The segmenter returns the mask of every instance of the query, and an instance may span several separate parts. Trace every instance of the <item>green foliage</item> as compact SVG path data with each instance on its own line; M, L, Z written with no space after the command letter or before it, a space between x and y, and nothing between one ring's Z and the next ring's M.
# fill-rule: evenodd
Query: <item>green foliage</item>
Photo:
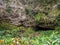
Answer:
M9 0L3 0L7 3L11 1Z
M38 22L39 22L42 16L42 13L38 13L38 14L34 16L35 20Z
M57 17L57 20L60 21L60 13Z
M14 28L11 30L0 30L0 44L3 45L7 45L8 44L9 45L14 44L12 45L17 44L17 41L19 45L59 45L60 43L60 31L57 30L60 30L60 27L59 27L55 29L57 31L51 31L53 30L47 31L39 31L39 35L38 33L36 37L35 34L36 36L36 32L32 31L33 29L32 28L28 28L24 27L21 26L21 27L14 29ZM26 32L23 33L19 31L21 31L24 30ZM27 37L27 35L28 35L28 36ZM4 40L4 41L3 42L3 40ZM15 42L14 43L14 41L15 41Z
M30 37L26 37L16 38L18 37L12 38L7 39L9 38L5 38L3 39L4 41L3 45L5 44L5 45L9 44L9 45L13 44L14 45L14 44L25 45L60 45L60 37L56 35L58 34L58 32L54 32L49 36L44 36L44 34L41 38L40 36L29 38ZM1 39L0 41L1 43ZM17 42L18 42L18 43L17 44Z
M58 4L57 8L60 10L60 4Z
M55 30L60 30L60 27L56 27Z
M25 9L26 14L28 15L32 15L32 10L29 6L29 8Z
M5 8L6 12L7 12L11 14L12 10L9 5L10 1L11 0L4 0L6 4L6 10Z
M7 12L11 14L12 10L7 4L6 12Z
M58 25L59 27L60 25L60 13L56 18Z
M15 29L18 27L6 22L2 22L1 24L0 22L0 28L9 30L12 29L10 30Z

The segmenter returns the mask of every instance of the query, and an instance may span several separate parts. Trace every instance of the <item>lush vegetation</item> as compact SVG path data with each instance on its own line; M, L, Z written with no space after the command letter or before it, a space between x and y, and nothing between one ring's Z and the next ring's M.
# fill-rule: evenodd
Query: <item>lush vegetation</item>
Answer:
M6 28L2 27L0 27L0 45L60 45L60 27L56 27L55 30L45 30L47 31L44 30L36 31L32 28L28 27L30 28L22 27L22 26L18 28L14 26L12 26L12 28L9 26L10 27L8 31ZM11 28L11 29L10 30L10 28Z
M5 38L1 40L0 39L0 44L3 45L60 45L60 36L56 34L59 32L54 32L49 36L42 35L42 37L40 36L33 37L29 38L30 37L25 37L21 36L20 38L17 37L13 38Z
M0 10L0 45L60 45L60 6L59 2L60 4L59 0L22 0L24 1L20 0L16 1L17 0L3 0L4 2L2 3L4 3L6 7L3 9L2 7ZM14 25L16 24L20 23L19 24L21 23L21 25ZM25 21L25 16L24 18L25 14L27 18L26 19ZM30 25L31 26L26 26L26 25ZM22 7L19 7L20 6ZM19 17L20 16L22 17Z

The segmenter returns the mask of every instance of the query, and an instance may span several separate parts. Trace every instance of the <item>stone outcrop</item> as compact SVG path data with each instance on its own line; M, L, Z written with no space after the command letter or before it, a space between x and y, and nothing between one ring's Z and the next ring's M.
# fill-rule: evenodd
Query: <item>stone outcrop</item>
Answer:
M25 13L25 8L24 8L24 5L21 2L15 0L11 0L8 4L7 6L7 3L4 2L2 5L0 5L0 18L3 18L1 20L3 20L4 22L8 22L12 24L17 26L24 25L24 26L34 26L35 25L35 20L33 19L33 17L26 15L26 13ZM4 4L6 4L5 6ZM8 7L7 7L8 6Z
M56 6L55 4L52 8L51 12L46 16L42 16L40 22L39 23L39 27L46 28L54 29L58 24L57 18L56 17L60 14L60 10L56 7L58 7L58 3Z
M57 23L56 24L57 20L56 22L56 17L60 12L60 11L58 11L56 7L58 6L52 3L54 2L51 3L53 4L52 6L49 2L49 6L47 6L43 4L44 2L40 4L38 0L38 3L35 1L37 0L33 1L31 0L29 3L29 0L28 1L27 3L26 0L21 1L23 0L5 0L7 1L3 0L0 0L0 22L3 21L4 22L8 22L12 24L17 26L21 26L22 25L27 27L36 26L37 25L36 21L33 17L32 15L31 17L31 14L35 15L39 12L40 13L44 13L42 15L44 16L41 16L41 18L38 24L39 27L46 28L50 28L55 27ZM29 10L27 12L30 11L27 15L26 13L26 9ZM34 2L34 4L30 4L33 2ZM36 5L35 3L36 2Z

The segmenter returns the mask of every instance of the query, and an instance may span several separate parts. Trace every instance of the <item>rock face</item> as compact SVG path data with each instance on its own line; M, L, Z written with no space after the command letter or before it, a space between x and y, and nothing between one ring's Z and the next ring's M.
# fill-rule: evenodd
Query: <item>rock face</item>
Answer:
M19 6L15 3L16 4L12 3L13 2L15 1L9 2L11 4L6 5L8 4L4 1L2 2L5 2L1 5L0 10L0 15L1 13L0 17L4 19L2 20L9 20L12 24L16 24L17 25L20 17L21 19L21 15L23 17L22 15L25 13L22 14L23 11L24 13L24 8L22 4L20 4L18 5L22 7L17 7ZM22 11L21 12L21 10L22 10ZM16 11L17 11L17 12L16 13ZM17 20L17 21L16 22L16 20Z
M0 7L0 18L3 18L0 20L6 21L4 22L8 22L14 25L18 26L22 25L27 26L34 26L35 24L35 20L30 16L26 15L24 6L21 2L14 0L10 0L12 1L8 2L8 6L6 2L3 3ZM4 5L5 4L7 5Z
M57 25L57 20L54 19L56 18L51 18L51 19L47 17L45 17L41 19L38 26L41 28L52 29L54 29ZM42 20L43 20L43 21L42 22Z
M57 8L59 4L53 6L51 12L50 10L50 14L49 12L47 16L42 16L40 22L39 23L39 27L46 28L54 29L58 24L57 18L56 17L60 14L60 10ZM43 21L42 22L42 20L43 20Z
M30 15L35 15L39 12L40 13L44 13L41 15L43 15L40 20L38 26L44 28L50 28L55 27L57 23L56 22L56 17L60 12L60 11L56 10L58 9L54 7L58 6L54 4L56 3L52 3L55 2L51 0L50 3L52 1L51 5L48 0L47 3L49 3L49 5L46 5L46 1L41 3L40 2L42 1L36 0L38 1L34 0L27 0L29 1L25 0L21 1L23 0L0 0L0 19L1 17L0 22L3 21L4 22L8 22L14 25L19 26L21 25L29 27L38 25L36 24L36 20L33 18L34 17ZM35 4L35 2L36 2L36 3ZM44 5L44 3L45 3L45 4ZM26 11L26 9L27 9L27 10Z

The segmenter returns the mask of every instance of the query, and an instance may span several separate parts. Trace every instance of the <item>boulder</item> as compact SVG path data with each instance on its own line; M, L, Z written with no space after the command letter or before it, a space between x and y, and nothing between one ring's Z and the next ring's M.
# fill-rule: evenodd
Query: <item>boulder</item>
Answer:
M25 2L26 0L24 0L23 3L22 0L10 0L8 1L8 0L4 0L4 1L1 0L0 3L1 3L0 5L0 23L2 20L3 22L7 22L17 26L21 26L22 25L27 27L35 26L38 25L39 27L42 27L42 28L55 28L56 25L57 25L57 21L56 18L60 12L60 11L56 8L57 7L57 5L55 5L55 3L53 4L53 2L52 3L53 5L50 4L49 2L49 6L45 4L44 6L44 3L42 2L42 4L40 4L40 2L38 1L39 3L38 4L36 0L35 1L34 0L33 1L32 0L30 1L30 0L28 0L27 2ZM34 18L35 15L38 13L44 13L42 14L43 16L41 16L41 20L40 17L37 16L37 18L39 22L38 22L38 24L36 23L36 20ZM26 14L26 8L28 13L29 12L28 14ZM31 13L33 16L31 16ZM3 3L1 3L2 1ZM1 4L3 4L1 5ZM25 3L24 2L25 2ZM34 3L33 3L34 2ZM35 2L36 2L36 3ZM24 4L23 4L24 3ZM32 3L33 3L33 4ZM43 5L42 4L43 4ZM38 18L39 18L39 19ZM40 19L40 20L39 20Z
M0 13L1 21L10 23L17 26L23 25L24 26L28 26L26 27L30 26L34 26L35 24L35 20L33 19L34 18L28 15L26 15L24 6L21 2L14 0L13 1L11 0L7 6L7 2L6 4L5 2L2 6L1 4L0 11ZM4 5L5 3L6 5Z
M42 16L38 25L41 29L41 27L44 28L54 29L58 24L58 22L56 18L60 13L60 9L59 11L57 7L58 5L59 4L53 6L51 12L50 10L50 14L49 12L47 16L45 15Z

